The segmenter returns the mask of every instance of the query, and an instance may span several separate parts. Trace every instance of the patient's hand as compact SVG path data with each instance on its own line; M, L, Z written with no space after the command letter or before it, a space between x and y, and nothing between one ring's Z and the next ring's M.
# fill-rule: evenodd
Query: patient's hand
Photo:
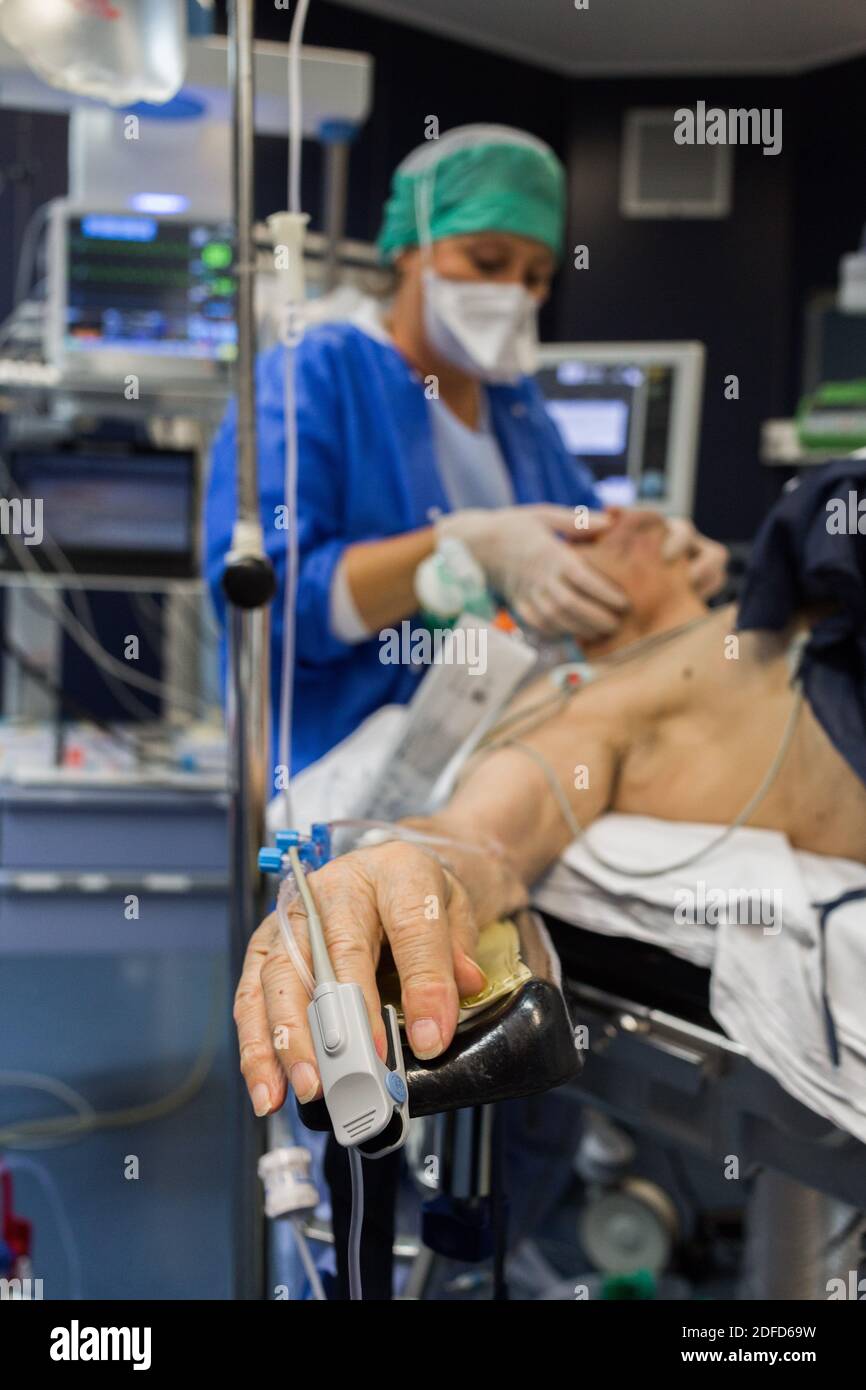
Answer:
M481 992L485 976L470 958L478 935L469 897L459 880L431 854L414 845L396 841L346 854L309 876L337 979L361 985L377 1050L385 1059L386 1040L375 974L385 937L400 975L407 1030L412 1049L418 1058L434 1058L450 1044L458 1021L459 998ZM235 999L234 1016L238 1032L241 1066L256 1114L263 1115L279 1108L285 1099L287 1076L299 1100L306 1103L320 1094L320 1084L306 1012L309 998L283 945L277 916L272 913L252 935ZM288 913L309 965L305 913L297 902Z

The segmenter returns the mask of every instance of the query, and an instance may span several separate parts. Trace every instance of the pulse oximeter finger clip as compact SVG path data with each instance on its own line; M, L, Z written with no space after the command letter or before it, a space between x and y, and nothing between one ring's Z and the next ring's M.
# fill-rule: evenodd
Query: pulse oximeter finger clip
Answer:
M327 948L323 927L306 874L302 855L318 865L327 859L327 846L315 838L302 845L295 831L279 834L277 851L261 851L260 867L272 871L282 867L284 849L307 916L313 969L311 980L305 963L302 973L296 956L300 954L288 921L282 892L278 901L283 932L289 952L312 996L307 1012L324 1098L337 1142L345 1148L358 1148L365 1157L379 1158L403 1146L409 1129L408 1089L396 1009L391 1005L384 1006L383 1015L387 1038L386 1062L381 1061L373 1040L363 992L358 984L338 981Z

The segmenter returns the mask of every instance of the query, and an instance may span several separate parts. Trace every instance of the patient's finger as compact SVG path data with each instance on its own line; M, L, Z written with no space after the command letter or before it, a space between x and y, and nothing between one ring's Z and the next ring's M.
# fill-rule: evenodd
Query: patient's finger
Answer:
M270 953L276 928L275 918L269 918L259 927L250 940L241 977L235 995L233 1015L237 1028L241 1067L255 1112L261 1116L280 1108L285 1098L286 1080L275 1053L261 975L263 966Z
M299 1101L306 1103L320 1093L320 1082L313 1043L307 1019L308 993L284 947L278 930L274 947L263 964L261 975L271 1040L276 1055ZM290 923L298 930L298 909L293 907L289 914Z
M328 949L337 979L342 983L354 983L360 987L365 1001L372 1037L378 1054L383 1061L387 1054L387 1038L382 1013L382 1006L376 980L376 962L378 958L378 951L374 955L367 940L360 940L356 933L357 920L327 911L326 937Z
M448 877L450 893L446 904L455 978L460 999L469 998L481 992L486 984L486 977L474 958L478 937L478 931L467 891L462 883L449 870Z
M458 1018L459 1002L447 913L448 886L443 868L418 849L405 845L381 846L376 878L380 912L401 982L401 992L408 1036L415 1055L424 1060L439 1055L452 1040Z
M376 970L380 954L382 929L374 882L367 869L364 856L351 854L340 858L310 876L307 881L322 923L329 954L338 982L357 984L362 990L375 1046L382 1060L387 1056L387 1039L382 1014L382 1006L376 982Z

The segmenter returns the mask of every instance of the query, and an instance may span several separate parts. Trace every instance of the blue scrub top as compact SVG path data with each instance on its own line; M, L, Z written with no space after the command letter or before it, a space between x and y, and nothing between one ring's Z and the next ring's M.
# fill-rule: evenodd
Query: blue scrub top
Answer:
M319 325L307 331L295 352L295 393L297 402L299 567L292 753L293 773L319 758L384 703L406 703L417 689L419 669L381 663L378 636L354 645L336 639L329 630L330 584L344 550L354 543L393 536L428 525L436 514L451 511L436 459L429 405L423 380L392 345L347 322ZM565 505L599 506L589 470L566 452L534 381L526 378L513 386L489 386L491 424L507 466L517 503L550 502ZM275 567L279 588L272 610L271 673L272 711L276 730L282 638L286 531L275 526L276 509L284 506L284 348L279 346L261 355L257 365L258 455L262 521L266 548ZM221 621L226 607L220 583L235 515L236 403L232 402L214 441L205 510L205 571Z

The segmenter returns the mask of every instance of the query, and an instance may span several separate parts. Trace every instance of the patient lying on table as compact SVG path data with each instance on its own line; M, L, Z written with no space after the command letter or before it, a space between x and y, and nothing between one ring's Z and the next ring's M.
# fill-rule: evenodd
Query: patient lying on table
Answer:
M709 611L690 589L686 559L664 562L664 520L652 514L621 515L593 548L593 563L625 590L632 604L625 646L612 655L601 645L586 652L597 677L572 697L557 698L549 682L539 682L513 706L514 717L472 760L446 809L414 824L456 841L489 847L485 854L450 845L436 857L426 849L395 841L356 851L311 876L338 976L357 980L364 990L378 1047L385 1047L374 974L385 934L400 975L408 1034L416 1055L429 1059L448 1047L458 1020L458 999L482 990L485 978L472 960L478 926L526 903L528 888L576 835L607 811L726 826L743 816L749 825L783 832L795 848L866 863L866 786L848 756L846 739L857 721L826 719L827 671L805 683L807 699L800 700L792 683L792 650L820 623L826 633L828 588L810 588L792 558L798 543L824 524L825 491L810 481L796 505L784 498L775 524L787 529L785 541L764 528L775 549L765 558L769 572L780 554L791 580L791 617L780 630L740 630L734 606ZM292 1044L279 1055L301 1101L318 1094L313 1047L306 1028L306 994L281 948L276 922L268 918L251 941L236 1006L244 1073L259 1114L281 1104L286 1076L270 1041L274 1027L287 1026ZM863 576L865 539L845 536L843 540ZM842 609L863 600L844 575ZM782 583L777 575L767 611L778 613ZM740 619L753 611L748 588Z

